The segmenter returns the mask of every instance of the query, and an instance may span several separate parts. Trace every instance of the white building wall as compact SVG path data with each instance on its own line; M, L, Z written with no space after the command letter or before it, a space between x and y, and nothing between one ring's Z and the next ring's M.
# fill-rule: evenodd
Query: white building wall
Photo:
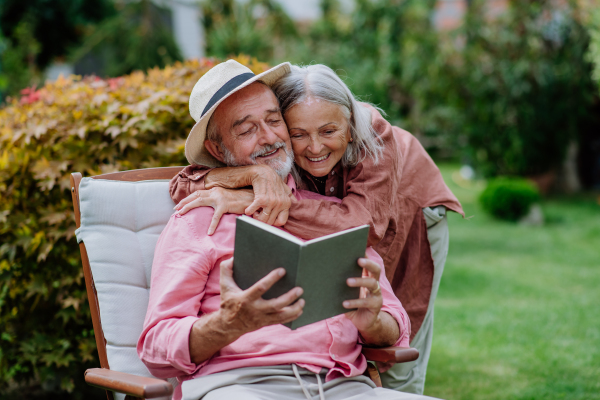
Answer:
M170 0L170 8L172 13L174 38L179 47L184 59L201 58L204 54L204 45L205 47L204 33L202 28L200 8L195 0Z
M299 21L314 20L318 19L321 15L321 11L319 6L320 0L276 0L284 9L291 18Z

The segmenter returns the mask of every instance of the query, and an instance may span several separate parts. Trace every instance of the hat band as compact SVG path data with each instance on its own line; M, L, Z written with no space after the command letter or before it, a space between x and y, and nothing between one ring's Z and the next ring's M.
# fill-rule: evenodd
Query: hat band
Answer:
M231 79L226 83L213 95L204 109L201 115L202 118L211 107L232 91L243 83L255 76L255 73L249 72L238 75Z

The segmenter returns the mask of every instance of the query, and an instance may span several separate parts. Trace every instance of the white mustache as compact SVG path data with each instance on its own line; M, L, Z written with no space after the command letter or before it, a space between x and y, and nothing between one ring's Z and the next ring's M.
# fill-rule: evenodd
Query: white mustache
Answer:
M253 161L258 157L262 156L271 152L274 150L281 148L286 148L286 146L285 142L281 141L282 142L277 142L272 145L266 145L264 146L260 149L254 152L250 157Z

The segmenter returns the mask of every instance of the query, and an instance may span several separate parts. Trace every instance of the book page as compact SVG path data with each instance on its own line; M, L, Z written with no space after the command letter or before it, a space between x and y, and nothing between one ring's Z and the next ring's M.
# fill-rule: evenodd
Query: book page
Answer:
M306 302L303 313L298 319L292 322L293 329L350 311L342 307L342 301L359 298L360 288L352 288L347 285L346 280L351 277L362 277L362 268L357 265L358 259L365 256L369 226L365 226L346 231L340 235L334 235L325 240L307 242L306 246L301 249L297 280L296 284L304 289L303 297Z

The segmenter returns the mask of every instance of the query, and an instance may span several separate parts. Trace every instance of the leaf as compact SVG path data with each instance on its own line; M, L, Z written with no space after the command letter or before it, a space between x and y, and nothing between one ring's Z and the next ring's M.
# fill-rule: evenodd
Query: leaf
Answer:
M63 388L71 390L71 378L80 372L74 372L64 380L60 377L66 367L69 371L83 371L86 363L97 359L86 292L84 288L80 252L74 237L75 227L69 180L69 172L81 172L85 176L151 166L182 165L185 161L183 149L187 135L194 123L187 111L189 95L194 85L214 61L191 60L163 70L157 69L148 74L137 72L127 76L106 80L88 77L71 77L48 83L33 93L40 98L33 102L8 101L0 107L0 272L0 393L4 393L8 384L46 381L61 382Z
M111 125L104 133L106 135L110 135L113 139L121 133L122 131L120 127L115 125Z
M68 297L62 301L62 307L65 308L72 306L75 310L79 310L80 303L83 302L83 299L79 299L72 297Z

